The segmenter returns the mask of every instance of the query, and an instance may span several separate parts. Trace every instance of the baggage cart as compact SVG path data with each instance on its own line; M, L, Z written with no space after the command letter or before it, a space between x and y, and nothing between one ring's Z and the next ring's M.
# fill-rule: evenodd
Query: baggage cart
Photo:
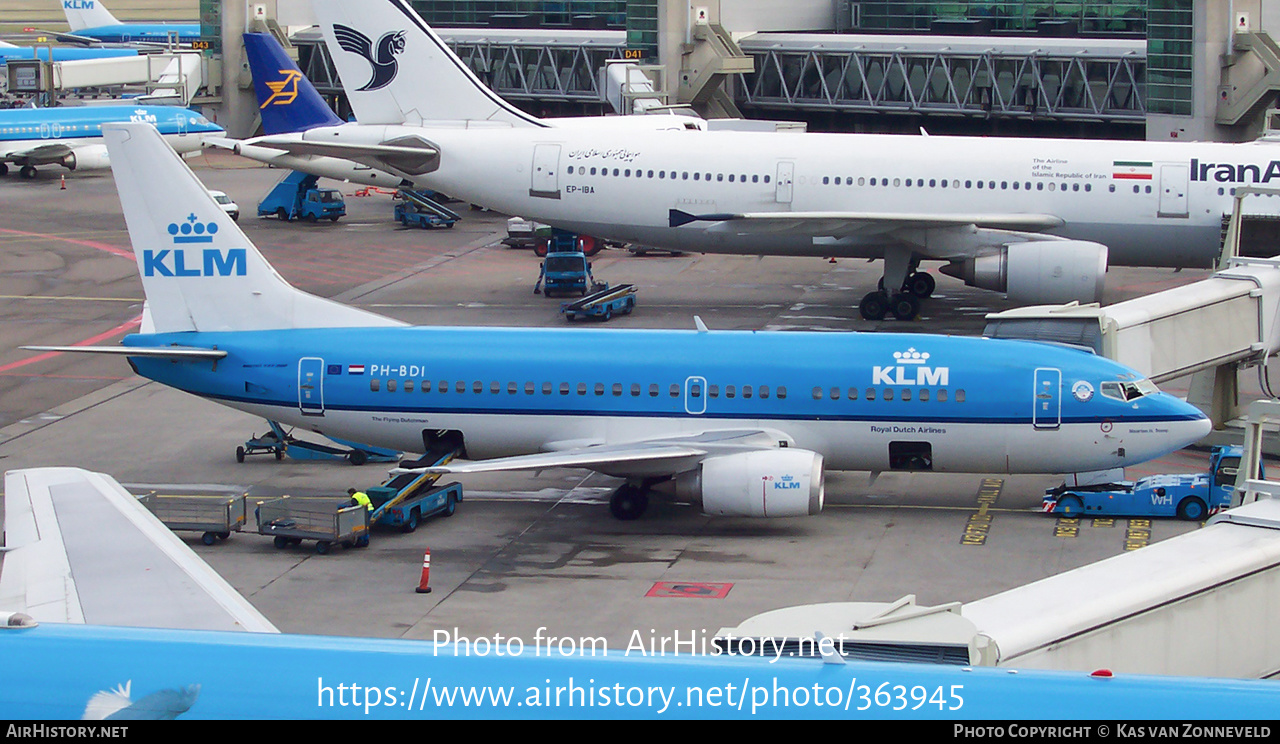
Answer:
M228 539L231 533L241 531L246 522L246 509L244 496L222 497L172 495L160 495L152 493L139 498L143 505L167 527L174 531L193 531L202 532L202 542L206 545L212 545L219 540Z
M317 553L326 555L335 543L346 547L368 547L369 510L362 506L351 506L349 498L312 498L302 499L285 496L257 503L255 513L259 534L274 536L274 546L278 549L300 544L304 540L315 540Z

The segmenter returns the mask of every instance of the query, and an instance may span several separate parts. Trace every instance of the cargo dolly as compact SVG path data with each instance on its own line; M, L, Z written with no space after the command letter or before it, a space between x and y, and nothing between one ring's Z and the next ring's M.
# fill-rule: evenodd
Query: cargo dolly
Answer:
M257 503L255 511L259 534L274 536L274 545L278 549L300 544L304 540L317 540L316 553L326 555L335 543L347 548L367 547L370 511L365 507L351 505L348 498L312 498L302 499L285 496Z
M560 309L566 320L571 322L576 319L589 317L604 321L611 319L616 314L630 314L634 308L636 300L636 287L631 284L621 284L604 288L587 295L576 301L562 303Z
M246 521L246 507L243 495L232 497L161 495L152 493L140 497L139 501L168 528L174 531L193 531L202 532L202 542L206 545L212 545L219 540L227 540L231 533L241 531Z

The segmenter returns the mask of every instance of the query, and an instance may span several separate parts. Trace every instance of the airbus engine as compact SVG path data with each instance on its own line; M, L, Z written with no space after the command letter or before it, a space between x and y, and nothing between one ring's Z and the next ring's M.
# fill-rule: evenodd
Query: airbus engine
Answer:
M110 164L108 154L105 145L94 145L85 147L80 147L66 155L62 160L60 164L70 170L83 169L90 170L110 168Z
M674 483L677 498L700 503L705 514L716 516L783 517L815 515L822 510L824 501L823 457L811 450L785 449L761 450L707 458L693 471L676 476Z
M1011 301L1035 304L1054 304L1075 301L1086 303L1099 301L1103 291L1107 261L1107 246L1087 241L1045 240L1010 244L999 252L955 261L940 269L943 273L963 280L969 286L1006 293Z

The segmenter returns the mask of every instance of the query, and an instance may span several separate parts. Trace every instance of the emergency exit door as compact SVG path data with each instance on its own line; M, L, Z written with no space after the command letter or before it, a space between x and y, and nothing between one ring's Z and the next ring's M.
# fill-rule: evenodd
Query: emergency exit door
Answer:
M298 376L298 391L300 412L304 415L324 416L323 391L324 363L321 358L303 358L299 361Z
M1159 173L1160 181L1159 186L1160 192L1159 196L1158 217L1164 218L1168 217L1185 218L1189 216L1188 207L1189 167L1183 164L1161 164Z
M537 144L534 148L531 176L530 196L543 198L560 199L560 194L558 179L559 160L561 148L560 144Z

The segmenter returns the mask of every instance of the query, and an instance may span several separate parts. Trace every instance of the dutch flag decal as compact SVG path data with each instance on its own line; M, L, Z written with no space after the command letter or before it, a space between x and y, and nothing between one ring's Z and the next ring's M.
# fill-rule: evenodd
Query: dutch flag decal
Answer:
M363 375L365 371L365 365L348 365L348 375Z

